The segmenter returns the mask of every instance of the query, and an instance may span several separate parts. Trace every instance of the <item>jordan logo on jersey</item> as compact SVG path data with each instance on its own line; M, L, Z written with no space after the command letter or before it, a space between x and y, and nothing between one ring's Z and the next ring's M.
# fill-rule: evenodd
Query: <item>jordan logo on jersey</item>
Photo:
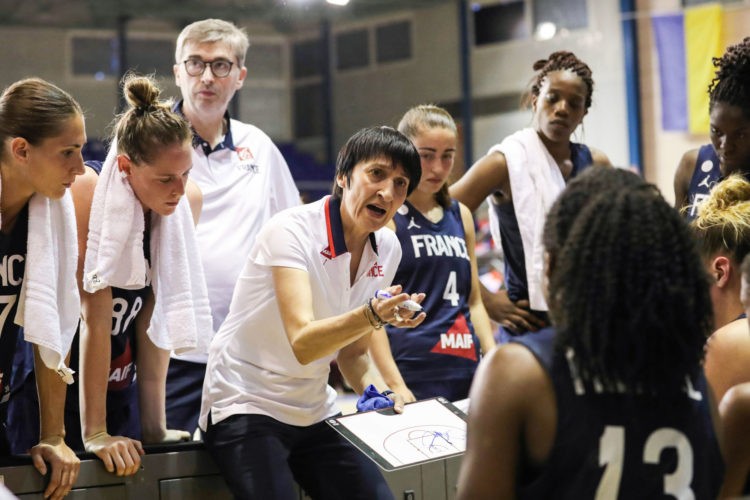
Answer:
M712 189L712 188L715 183L716 182L711 182L711 176L707 176L697 185L700 187L704 187L708 189L708 190Z
M416 224L413 217L411 217L410 221L407 227L407 231L409 229L416 228L420 228L422 227L417 224Z
M440 339L431 350L432 353L452 355L469 359L473 361L477 361L477 356L473 338L463 313L459 313L450 329L445 333L441 334Z

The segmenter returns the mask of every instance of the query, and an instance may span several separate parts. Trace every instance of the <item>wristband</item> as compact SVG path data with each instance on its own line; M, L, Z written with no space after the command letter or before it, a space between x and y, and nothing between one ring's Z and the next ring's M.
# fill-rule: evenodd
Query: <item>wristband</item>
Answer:
M366 310L370 309L369 311L373 318L368 317L368 321L370 321L370 323L375 329L379 329L383 327L387 322L383 321L377 313L372 305L372 300L374 299L370 299L365 302Z
M378 329L381 327L380 325L369 310L369 309L366 302L363 306L363 312L364 316L373 329Z

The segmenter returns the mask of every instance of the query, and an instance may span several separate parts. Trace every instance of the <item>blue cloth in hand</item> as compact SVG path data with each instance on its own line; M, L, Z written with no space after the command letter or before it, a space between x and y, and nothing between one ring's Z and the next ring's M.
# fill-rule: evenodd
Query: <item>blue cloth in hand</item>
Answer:
M367 386L362 395L358 400L356 405L358 412L361 412L391 407L394 405L394 402L385 395L377 391L377 389L371 384Z

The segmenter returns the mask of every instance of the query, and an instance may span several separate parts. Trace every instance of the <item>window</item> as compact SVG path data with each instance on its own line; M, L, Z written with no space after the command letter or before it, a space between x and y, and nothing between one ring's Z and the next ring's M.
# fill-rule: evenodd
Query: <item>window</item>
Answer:
M271 137L288 137L289 133L285 127L289 126L288 121L289 109L287 89L283 88L278 88L251 86L245 86L239 101L240 113L236 116L252 117L253 123Z
M376 28L376 59L378 63L385 63L402 60L406 60L411 58L411 24L408 20L380 26Z
M517 0L495 5L474 5L473 10L475 41L477 46L528 38L529 30L525 18L525 6L523 0Z
M343 70L361 68L369 66L369 38L367 28L353 31L343 32L336 35L336 69Z
M293 43L292 54L293 77L297 79L315 76L321 76L323 72L323 48L320 39L315 39Z
M102 79L106 76L116 76L118 63L116 57L117 51L112 37L92 37L78 36L72 39L72 58L73 74L77 76L94 76L98 79Z
M168 78L172 77L173 73L174 57L174 40L165 40L143 39L132 38L128 40L126 60L129 69L132 69L141 74L154 74L159 77Z
M588 27L588 21L586 0L536 0L532 1L533 11L534 26L538 26L543 23L550 23L554 26L556 30L565 29L579 29Z
M314 84L297 86L294 91L294 114L296 118L294 121L294 134L297 139L324 136L324 129L323 88L321 84L318 83Z
M284 79L283 62L283 48L281 44L275 43L253 43L247 52L245 65L248 67L248 76L252 79L279 80Z
M97 79L103 79L108 76L117 78L120 67L118 40L114 35L77 35L72 38L72 70L74 76L92 76ZM125 67L123 72L131 69L141 74L155 74L159 77L169 78L173 75L174 42L171 38L167 39L157 39L137 37L130 37L127 42Z

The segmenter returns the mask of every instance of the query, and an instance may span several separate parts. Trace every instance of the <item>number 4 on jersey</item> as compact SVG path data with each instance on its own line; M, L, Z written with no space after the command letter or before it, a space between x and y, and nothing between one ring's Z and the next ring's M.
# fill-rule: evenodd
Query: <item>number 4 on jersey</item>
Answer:
M443 295L444 300L450 301L451 305L455 307L459 305L459 295L457 291L457 279L455 271L451 271L449 275Z

